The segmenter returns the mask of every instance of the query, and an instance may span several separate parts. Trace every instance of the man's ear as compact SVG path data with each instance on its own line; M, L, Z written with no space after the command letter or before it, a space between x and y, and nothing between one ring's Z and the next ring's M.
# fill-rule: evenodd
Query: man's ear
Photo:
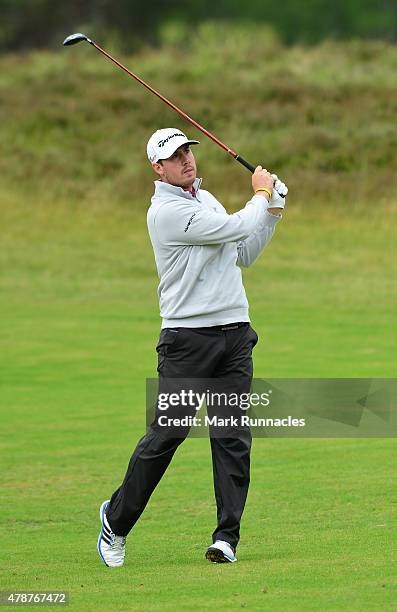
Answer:
M161 160L158 162L152 163L152 166L156 174L157 174L161 177L164 173L164 169Z

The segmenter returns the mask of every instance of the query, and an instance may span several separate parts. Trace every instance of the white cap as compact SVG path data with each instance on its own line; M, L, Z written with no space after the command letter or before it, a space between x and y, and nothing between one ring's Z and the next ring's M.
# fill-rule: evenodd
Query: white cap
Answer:
M165 128L156 131L150 138L147 144L147 155L150 162L153 163L157 162L161 159L167 159L172 156L176 149L185 144L201 144L196 140L189 140L183 132L175 128Z

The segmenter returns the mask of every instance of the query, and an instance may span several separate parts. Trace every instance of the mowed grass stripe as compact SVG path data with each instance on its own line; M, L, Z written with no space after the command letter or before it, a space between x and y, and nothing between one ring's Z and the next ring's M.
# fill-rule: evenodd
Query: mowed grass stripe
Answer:
M396 593L395 566L396 535L394 521L396 499L394 489L395 444L393 440L308 440L254 439L252 459L252 483L243 524L237 565L217 567L206 563L203 556L216 522L208 439L190 439L183 444L128 541L126 567L116 572L102 566L96 551L99 505L120 483L131 452L145 428L145 377L155 375L159 322L155 290L157 281L143 215L76 208L35 209L16 203L3 209L7 241L1 286L6 299L1 303L3 510L2 589L69 589L73 609L162 610L224 607L316 610L393 608ZM394 323L394 222L389 216L382 226L382 239L365 220L342 213L334 218L328 211L293 210L293 200L266 254L244 276L254 325L262 339L255 350L256 376L392 376L396 370L392 330Z

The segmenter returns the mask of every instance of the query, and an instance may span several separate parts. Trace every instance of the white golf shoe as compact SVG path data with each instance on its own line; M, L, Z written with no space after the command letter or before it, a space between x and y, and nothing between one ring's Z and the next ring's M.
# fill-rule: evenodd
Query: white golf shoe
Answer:
M110 527L106 517L106 510L110 500L107 500L102 503L100 510L101 530L99 535L97 547L100 556L105 565L111 567L118 567L123 565L125 556L125 549L126 537L114 534Z
M232 563L238 561L230 544L224 541L218 540L209 547L205 555L206 559L213 563Z

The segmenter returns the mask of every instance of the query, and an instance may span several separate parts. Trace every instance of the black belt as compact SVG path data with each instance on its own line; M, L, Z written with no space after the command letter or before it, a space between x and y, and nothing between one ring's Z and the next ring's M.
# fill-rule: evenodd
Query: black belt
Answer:
M226 331L232 329L237 329L241 327L245 327L249 325L249 322L234 322L236 323L231 323L223 325L215 326L210 327L209 329L220 331Z
M195 328L197 327L182 327L162 328L161 332L165 329L176 330L182 329L194 331L197 330L205 330L226 331L236 329L249 326L251 324L248 322L234 322L236 323L231 323L223 325L203 327Z

